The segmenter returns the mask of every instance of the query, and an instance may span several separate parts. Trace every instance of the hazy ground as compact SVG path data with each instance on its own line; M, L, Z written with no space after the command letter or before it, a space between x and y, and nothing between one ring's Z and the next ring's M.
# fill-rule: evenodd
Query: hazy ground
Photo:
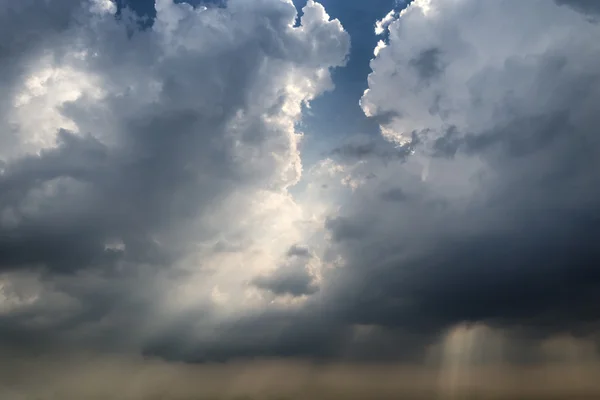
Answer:
M545 399L600 399L600 364L575 365L561 364L524 367L488 367L454 370L392 365L317 365L306 362L287 362L273 360L205 365L192 365L137 358L79 356L65 358L58 362L56 358L4 359L0 372L0 398L4 400L39 399L81 400L86 399L137 400L246 399L505 399Z

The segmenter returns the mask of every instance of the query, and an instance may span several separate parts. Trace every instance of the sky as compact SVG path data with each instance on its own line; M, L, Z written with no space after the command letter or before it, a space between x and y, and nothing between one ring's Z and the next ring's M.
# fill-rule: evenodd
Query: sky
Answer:
M376 34L374 27L375 23L392 10L398 11L404 8L409 1L393 0L370 0L367 8L363 0L325 0L320 2L331 17L344 21L344 29L352 38L352 44L344 68L334 69L330 71L336 90L325 92L311 102L312 108L304 112L298 128L305 136L303 143L303 164L307 166L312 165L324 158L341 139L367 133L377 138L379 134L377 122L365 116L361 109L358 101L368 86L366 76L371 72L369 64L378 41L382 39L381 34ZM151 21L155 17L154 0L121 0L116 3L119 11L126 7L141 16L149 16ZM224 5L221 0L197 1L184 2L197 7L203 4L210 5ZM293 0L300 17L307 0Z
M201 398L403 399L570 399L600 397L600 259L600 116L600 8L595 0L477 0L349 1L233 0L204 2L81 0L0 0L0 255L0 399L185 400Z

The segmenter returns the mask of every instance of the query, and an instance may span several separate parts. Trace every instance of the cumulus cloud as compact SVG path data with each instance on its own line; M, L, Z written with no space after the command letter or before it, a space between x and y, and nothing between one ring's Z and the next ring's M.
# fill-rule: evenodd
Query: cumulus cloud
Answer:
M403 11L387 13L375 26L381 37L360 107L381 128L378 138L366 133L337 142L323 159L305 169L302 163L300 121L309 102L333 87L331 70L345 64L351 41L340 22L329 17L321 4L308 0L299 20L291 0L231 0L217 7L156 0L153 24L142 24L108 0L30 0L0 5L0 90L0 206L0 353L15 362L16 385L0 375L0 395L27 399L50 390L68 399L103 394L109 379L126 399L160 396L176 399L213 393L298 396L390 396L533 395L599 393L593 377L598 367L598 309L600 282L598 159L600 30L594 5L581 1L545 1L414 0ZM235 364L234 358L275 357L275 361ZM554 380L555 386L541 385L549 376L574 377ZM136 376L136 386L115 377ZM400 374L404 380L397 386L388 382Z
M596 184L600 146L597 133L598 119L595 110L600 94L600 77L597 72L599 26L581 13L553 2L415 1L392 22L384 19L390 37L373 62L368 88L360 102L367 116L386 116L380 123L382 135L393 145L411 149L411 154L383 167L381 162L356 164L355 173L376 175L349 197L329 227L347 270L326 290L328 301L345 310L348 323L383 325L422 332L425 342L429 334L464 321L481 321L504 328L522 326L539 333L594 330L598 313L594 306L600 284L599 255L594 239L598 234L599 193Z
M350 41L338 20L331 20L320 4L309 1L297 26L295 8L290 1L270 0L251 2L232 0L224 7L198 7L161 0L156 2L156 19L152 27L141 31L135 21L115 18L116 6L112 1L32 1L1 7L2 29L9 33L0 67L3 72L2 139L0 185L0 263L4 335L35 341L35 336L71 343L143 343L172 330L179 319L195 318L193 330L219 318L229 318L241 308L262 303L262 296L247 282L289 257L278 246L297 243L312 226L287 190L300 179L302 169L298 146L302 135L295 128L304 105L331 87L330 69L344 64Z

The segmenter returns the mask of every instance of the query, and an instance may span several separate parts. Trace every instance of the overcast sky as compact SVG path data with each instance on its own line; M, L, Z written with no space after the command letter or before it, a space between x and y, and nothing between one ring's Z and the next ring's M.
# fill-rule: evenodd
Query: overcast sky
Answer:
M485 394L548 396L600 395L600 301L600 2L593 0L415 0L411 2L344 0L234 0L201 2L82 0L0 0L0 360L0 397L7 400L45 398L49 392L62 399L183 399L211 394L264 396L269 392L310 399L351 392L358 398L407 395L460 397L464 390Z

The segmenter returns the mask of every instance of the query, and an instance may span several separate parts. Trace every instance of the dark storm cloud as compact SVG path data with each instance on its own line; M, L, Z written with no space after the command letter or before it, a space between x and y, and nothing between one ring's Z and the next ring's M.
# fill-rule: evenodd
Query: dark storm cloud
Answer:
M595 67L599 61L593 38L598 29L567 9L543 2L529 2L518 10L507 6L504 15L470 1L458 3L440 1L432 18L416 11L407 13L401 23L392 26L391 41L374 62L369 91L362 99L366 109L400 110L397 116L383 125L387 130L405 133L412 130L421 132L414 157L375 171L380 181L367 183L356 198L349 201L328 227L346 262L346 271L326 291L330 304L337 304L349 323L380 325L422 332L424 338L462 322L482 321L501 328L523 327L542 336L567 331L578 333L593 331L600 316L600 252L595 242L600 233L600 191L597 187L600 151L598 115L594 108L600 98L600 78ZM476 54L506 44L502 38L494 45L494 27L480 31L487 39L482 42L459 16L477 12L483 25L497 18L532 12L538 8L548 16L584 42L574 50L562 43L535 51L533 55L506 54L506 61L465 72L462 62L479 62ZM451 60L442 77L421 90L418 82L427 68L415 76L395 74L402 66L413 65L418 58L433 66L439 53ZM455 37L468 43L459 48L445 37L446 24L465 26L465 33L453 30ZM522 20L515 25L519 29L533 29L540 40L553 35L536 21L531 28ZM462 102L462 95L444 90L459 89L463 78L467 83L465 108L453 108L452 101ZM402 106L412 101L425 106L410 113ZM439 104L447 110L443 115L426 106ZM450 51L472 55L474 60L457 58ZM426 58L418 46L437 49ZM414 202L388 201L413 196ZM420 172L421 180L411 180L411 174ZM393 184L403 189L397 192L386 186Z
M580 11L593 16L597 18L596 14L600 14L600 5L597 1L593 0L555 0L560 5L564 5L569 6L578 11Z
M59 134L56 148L42 151L39 155L28 155L6 163L0 178L0 207L5 210L16 210L37 190L52 189L50 196L40 198L39 212L29 215L15 211L14 223L3 224L0 230L0 269L44 264L51 269L73 270L83 268L112 251L105 251L105 245L112 240L122 241L127 253L139 251L148 252L148 260L163 262L152 252L151 235L168 233L172 228L179 229L186 219L199 212L228 187L241 187L256 179L262 179L259 171L236 165L223 133L235 113L252 102L240 88L249 88L257 78L256 63L261 63L266 55L258 49L270 38L258 35L255 42L222 50L219 56L208 59L192 55L186 60L167 58L164 65L156 67L159 73L170 71L164 79L164 89L159 100L138 115L124 115L120 98L109 99L105 105L123 119L121 128L126 131L117 147L108 147L91 135L81 137L64 131ZM189 104L191 81L182 81L188 69L187 61L194 62L197 82L216 72L230 85L223 87L212 84L215 114L205 108L193 109ZM257 120L248 134L262 135L269 129ZM241 141L260 145L265 138L244 136ZM244 60L245 68L228 68L223 66L238 65ZM94 132L101 137L106 132ZM286 18L283 14L272 18Z
M132 26L114 16L112 2L97 0L72 3L59 0L29 2L0 9L1 30L32 37L22 43L4 40L4 47L17 55L0 59L0 70L12 68L20 73L1 77L10 89L5 108L9 127L0 126L1 139L14 140L0 152L0 338L15 349L84 348L90 350L146 347L146 352L192 360L172 343L187 341L191 355L210 345L220 349L212 355L252 355L255 347L235 333L230 340L217 333L202 341L195 336L199 324L205 328L222 319L211 298L211 283L196 289L198 296L191 308L168 311L171 297L182 296L180 286L203 272L204 264L228 252L248 257L257 226L242 226L236 222L253 215L252 200L263 192L279 194L299 177L300 166L293 127L301 104L331 87L327 69L344 64L349 42L339 22L329 20L320 5L312 3L305 8L302 29L291 29L296 11L291 3L267 0L251 4L233 0L228 7L204 11L180 8L167 1L157 2L158 12L154 27L131 34ZM290 263L271 279L268 290L278 294L312 294L318 289L307 269L311 259L301 246L290 250ZM178 265L207 248L191 270ZM39 117L39 130L26 124L30 117ZM77 132L59 128L68 119ZM37 46L50 56L46 59L33 52ZM9 26L8 20L24 21L23 25ZM285 344L274 345L272 355ZM260 345L269 349L271 338ZM258 324L254 333L265 333ZM307 86L291 87L295 81ZM248 199L240 206L236 199ZM51 128L58 123L58 134ZM30 140L41 136L45 141Z
M198 315L186 315L170 326L170 331L144 343L143 350L145 355L156 356L170 360L180 360L190 362L219 362L240 359L253 359L259 357L275 358L284 357L320 360L332 360L342 354L349 334L348 329L340 323L302 310L270 309L272 310L258 310L225 322L219 327L219 336L205 337L194 333L195 319Z
M2 6L0 37L3 41L0 45L0 60L4 61L2 66L6 67L7 58L19 58L42 44L51 42L52 38L69 27L73 22L73 14L78 8L80 2L73 0L54 0L50 2L35 0L25 0L17 2L8 2ZM4 80L8 76L3 76Z
M174 8L170 1L160 0L154 26L134 34L111 14L90 14L85 7L75 10L85 23L72 26L57 16L56 45L49 61L4 81L13 91L2 109L10 118L15 144L0 161L0 341L17 353L71 350L110 351L198 363L257 357L293 357L321 360L422 362L433 353L440 365L453 362L455 329L462 347L475 346L473 359L486 358L494 335L474 323L484 323L516 341L498 361L541 360L541 350L519 351L555 333L594 334L600 314L600 253L595 243L600 234L600 163L599 120L598 27L579 14L545 0L488 2L437 0L432 11L417 9L427 2L417 2L391 26L390 42L375 59L362 106L388 139L357 138L341 144L304 177L332 189L296 202L287 189L300 180L301 167L295 129L302 104L332 86L326 69L344 64L349 42L339 23L328 21L321 7L309 1L300 30L291 28L296 10L290 2L230 0L227 8ZM52 109L38 124L43 137L56 125L71 125L60 130L55 142L35 148L35 132L25 122ZM422 380L434 387L438 374ZM80 392L65 383L69 395Z
M127 149L109 149L91 136L81 137L62 131L57 148L43 151L39 156L27 156L7 165L0 179L3 208L17 209L35 191L50 187L55 192L41 200L40 208L49 210L44 214L16 215L15 226L3 226L0 242L0 257L3 268L43 265L51 269L69 271L85 268L91 263L104 261L115 253L104 248L112 240L122 240L127 254L141 261L160 263L166 261L158 257L156 245L152 244L151 236L168 230L168 224L178 224L193 213L198 205L206 205L210 200L205 191L191 184L200 183L211 186L211 195L217 195L222 182L227 182L227 168L217 149L199 157L199 153L187 151L200 143L203 137L188 135L199 122L198 116L187 113L172 116L153 117L136 127L131 127L132 138ZM214 165L223 180L202 176L202 165ZM185 200L194 198L194 204Z
M404 260L401 252L379 253L368 258L352 253L356 260L352 264L352 277L345 290L362 288L349 298L343 297L350 320L355 323L437 330L461 321L487 321L491 323L525 324L558 331L578 328L580 324L593 323L598 317L598 290L600 286L600 274L597 267L600 257L594 238L599 228L596 212L581 217L584 221L570 221L572 216L563 217L551 224L541 224L525 219L501 234L480 234L475 238L454 239L447 237L436 238L426 251ZM552 210L528 216L534 219L552 219ZM390 260L386 262L376 260L384 257ZM375 263L376 268L364 268ZM469 220L462 223L473 223Z
M105 262L114 254L104 250L104 242L109 236L110 226L105 226L108 208L91 215L86 210L89 205L76 204L77 195L83 196L80 201L90 201L94 199L86 191L86 182L92 181L104 175L111 169L117 167L111 160L106 148L92 137L78 138L63 130L59 136L59 146L55 149L46 151L38 156L29 156L9 164L0 178L1 202L4 209L18 207L25 199L28 193L48 182L52 182L56 186L60 197L60 190L70 195L69 190L75 182L75 189L81 189L84 193L72 193L71 204L67 203L65 199L48 198L48 206L54 207L55 212L40 218L26 218L20 221L18 215L14 224L3 224L0 242L0 258L2 262L1 269L7 269L45 265L50 268L66 272L82 268L94 261Z
M332 233L334 241L339 241L356 240L360 239L365 235L364 228L361 224L350 219L342 217L335 218L331 218L326 221L326 228Z

